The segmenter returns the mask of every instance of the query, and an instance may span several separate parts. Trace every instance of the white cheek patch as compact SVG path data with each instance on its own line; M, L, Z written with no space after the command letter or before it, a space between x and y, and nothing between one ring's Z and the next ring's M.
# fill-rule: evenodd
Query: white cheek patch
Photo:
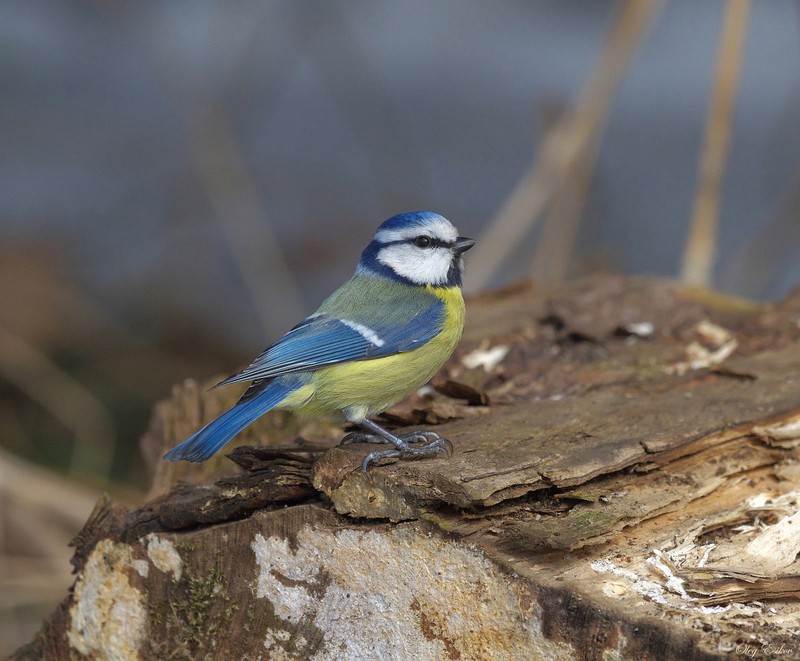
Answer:
M368 341L376 347L382 347L385 343L374 330L362 324L346 319L339 319L338 321L348 327L357 332Z
M378 252L377 259L380 263L393 270L396 274L405 278L416 284L422 285L426 284L439 285L445 284L452 264L452 254L448 248L433 248L421 249L409 244L398 244L385 247Z

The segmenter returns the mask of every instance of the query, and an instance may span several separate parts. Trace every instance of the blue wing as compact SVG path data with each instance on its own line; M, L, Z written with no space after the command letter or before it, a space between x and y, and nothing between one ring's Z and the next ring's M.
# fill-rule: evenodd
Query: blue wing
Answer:
M441 330L445 312L444 303L437 299L429 307L401 323L394 319L368 325L345 318L336 318L323 314L309 317L264 351L247 368L222 381L217 385L274 378L284 374L318 369L325 366L348 361L382 357L416 349L437 335Z

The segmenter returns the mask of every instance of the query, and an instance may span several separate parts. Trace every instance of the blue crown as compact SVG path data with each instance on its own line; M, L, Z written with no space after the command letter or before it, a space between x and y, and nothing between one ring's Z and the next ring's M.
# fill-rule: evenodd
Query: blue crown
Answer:
M416 226L421 226L430 221L445 220L441 215L433 212L425 211L416 211L396 215L388 219L381 224L377 231L386 230L398 230Z

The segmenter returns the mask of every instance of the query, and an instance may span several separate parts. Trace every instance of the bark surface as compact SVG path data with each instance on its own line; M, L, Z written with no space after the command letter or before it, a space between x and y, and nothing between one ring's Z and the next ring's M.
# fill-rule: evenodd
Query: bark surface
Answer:
M273 412L246 431L230 454L199 466L160 463L161 454L233 403L238 393L182 384L158 409L142 445L154 471L151 500L131 511L103 499L75 541L76 585L31 644L18 651L15 658L470 659L711 659L739 655L800 657L796 626L800 618L800 340L800 294L763 306L660 280L605 277L587 278L546 296L525 285L470 300L464 341L432 385L383 416L392 426L433 428L455 444L453 457L377 466L367 479L358 469L370 446L333 447L343 430Z

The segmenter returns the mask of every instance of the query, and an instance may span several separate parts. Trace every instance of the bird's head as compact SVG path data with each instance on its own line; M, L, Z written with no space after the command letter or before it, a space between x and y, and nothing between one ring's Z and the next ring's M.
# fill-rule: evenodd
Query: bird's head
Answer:
M413 212L394 216L381 224L372 241L363 252L356 273L360 274L379 275L414 285L461 286L463 270L462 253L476 244L474 240L459 236L455 227L443 216L430 212Z

